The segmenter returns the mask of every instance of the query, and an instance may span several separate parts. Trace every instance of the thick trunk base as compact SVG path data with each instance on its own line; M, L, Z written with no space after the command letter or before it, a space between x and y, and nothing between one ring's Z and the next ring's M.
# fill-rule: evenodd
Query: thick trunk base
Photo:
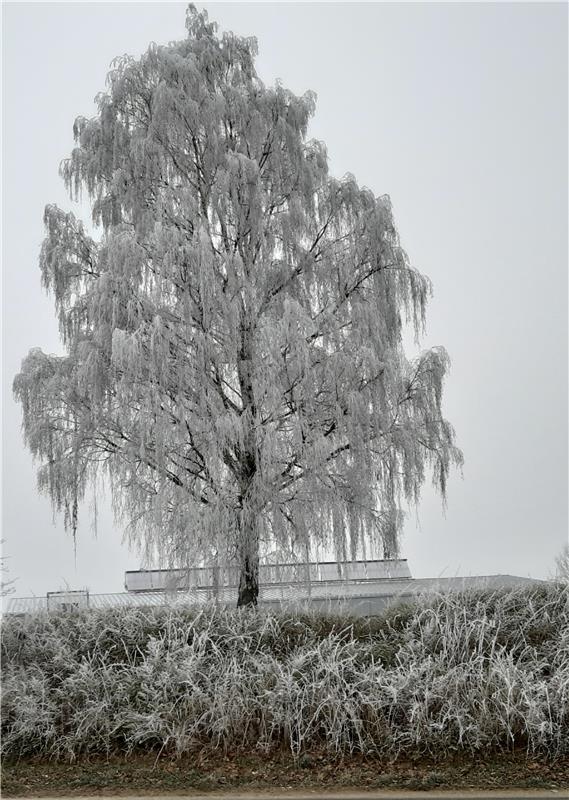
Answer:
M237 608L249 606L256 607L258 602L259 587L258 582L258 563L252 564L249 559L245 559L241 572L238 593Z

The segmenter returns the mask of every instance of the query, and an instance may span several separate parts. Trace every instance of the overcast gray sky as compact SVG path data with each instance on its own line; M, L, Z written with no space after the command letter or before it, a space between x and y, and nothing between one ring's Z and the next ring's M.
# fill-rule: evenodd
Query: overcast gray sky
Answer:
M451 478L446 516L436 495L426 486L418 515L411 509L401 547L414 576L505 573L546 578L568 535L567 381L567 4L282 4L210 3L205 6L222 28L259 38L258 72L266 84L279 79L295 93L313 89L319 97L310 135L327 142L332 175L352 174L377 194L390 193L402 242L412 262L435 283L424 346L445 345L454 364L446 387L445 408L465 455L464 478ZM38 265L43 209L48 202L71 208L58 173L59 162L70 153L74 117L94 114L93 97L104 88L110 61L120 53L141 54L151 40L161 44L184 36L185 3L6 3L3 10L3 548L20 596L86 586L93 592L122 591L124 570L139 568L139 558L124 547L106 501L99 502L98 538L93 537L89 504L83 509L74 564L73 545L59 518L53 521L49 500L36 492L35 470L20 434L21 413L11 397L11 382L30 347L61 352L52 300L41 291Z

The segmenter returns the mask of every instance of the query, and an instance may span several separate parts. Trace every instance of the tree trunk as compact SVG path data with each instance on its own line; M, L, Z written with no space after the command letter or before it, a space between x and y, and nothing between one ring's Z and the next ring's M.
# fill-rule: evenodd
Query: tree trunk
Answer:
M241 566L240 579L238 593L237 607L252 606L257 607L259 587L258 581L259 565L257 560L250 559L246 557Z
M244 306L241 329L241 342L237 367L240 388L243 405L242 419L245 427L243 439L243 448L240 454L241 470L241 487L239 523L239 554L240 574L237 607L256 606L259 592L259 550L258 523L254 498L254 487L257 468L257 449L255 439L255 425L256 409L252 378L252 323Z
M237 607L250 606L257 606L259 590L259 545L256 516L245 508L241 513L240 536L240 572Z

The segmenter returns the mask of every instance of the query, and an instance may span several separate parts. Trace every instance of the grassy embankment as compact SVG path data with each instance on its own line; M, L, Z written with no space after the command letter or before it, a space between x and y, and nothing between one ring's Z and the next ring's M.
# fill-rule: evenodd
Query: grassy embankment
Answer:
M2 641L4 794L112 789L215 789L232 786L398 786L569 786L569 588L550 585L538 588L443 595L391 609L383 615L366 619L324 614L245 612L209 609L199 613L186 608L105 611L4 620Z

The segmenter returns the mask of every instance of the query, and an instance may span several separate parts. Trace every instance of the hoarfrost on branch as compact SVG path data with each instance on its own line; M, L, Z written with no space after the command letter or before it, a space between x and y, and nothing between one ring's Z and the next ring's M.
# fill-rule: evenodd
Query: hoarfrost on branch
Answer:
M108 77L108 91L98 96L98 115L74 123L76 146L61 171L72 197L87 192L101 237L96 242L73 215L49 205L45 212L47 235L40 255L43 284L54 294L66 356L57 358L32 349L13 385L23 408L25 441L40 462L39 482L73 529L76 525L78 501L101 468L109 475L116 512L138 544L170 564L235 562L240 570L239 604L257 602L259 555L271 551L309 553L314 545L333 546L339 558L354 557L363 543L394 556L402 520L402 501L417 501L429 467L444 498L449 467L462 462L451 425L441 415L441 394L449 357L439 347L409 362L403 353L402 330L411 321L418 337L424 326L430 281L410 266L395 229L389 200L359 186L350 174L340 181L329 176L325 146L305 136L316 101L312 93L297 97L282 86L266 87L255 74L256 41L226 33L220 36L206 14L189 7L186 40L166 46L151 45L142 58L118 57Z

